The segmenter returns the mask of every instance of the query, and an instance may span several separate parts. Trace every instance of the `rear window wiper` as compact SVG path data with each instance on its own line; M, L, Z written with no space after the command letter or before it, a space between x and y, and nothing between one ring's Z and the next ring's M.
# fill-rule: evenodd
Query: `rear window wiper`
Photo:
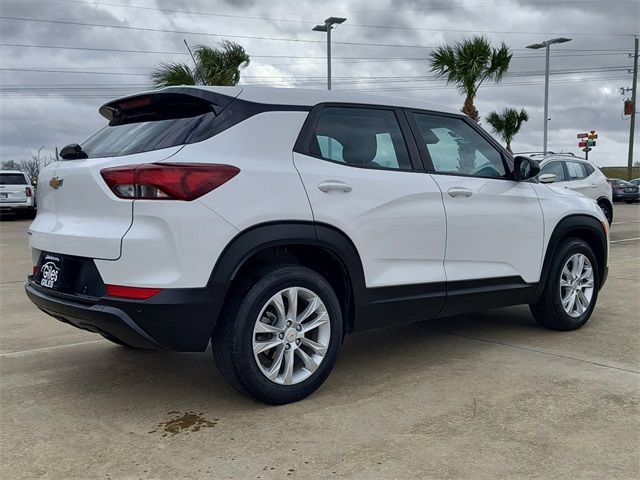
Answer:
M83 151L82 147L78 144L69 144L63 148L60 152L60 156L65 160L87 159L88 157L87 153Z

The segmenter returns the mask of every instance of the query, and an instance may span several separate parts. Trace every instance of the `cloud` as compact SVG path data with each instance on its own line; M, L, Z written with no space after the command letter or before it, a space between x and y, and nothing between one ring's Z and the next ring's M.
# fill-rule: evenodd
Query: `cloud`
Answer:
M541 149L544 52L526 49L525 45L561 35L573 38L572 42L553 47L551 63L549 148L578 152L575 134L583 129L598 129L599 141L591 156L597 163L623 165L626 160L629 121L623 119L620 86L630 86L631 79L626 69L631 67L632 36L606 35L638 32L639 3L631 1L568 3L533 0L492 0L451 2L447 0L313 1L274 0L269 2L246 0L159 0L115 6L123 0L13 0L0 3L1 15L6 16L183 31L196 33L172 33L8 20L0 20L0 43L9 44L177 52L173 54L134 53L0 46L0 65L4 70L0 72L0 160L27 158L33 149L43 144L50 149L81 140L105 123L96 109L107 100L148 88L150 71L162 60L189 61L182 39L192 44L216 44L222 38L202 33L307 40L312 42L237 38L253 58L251 64L243 73L243 83L320 88L326 87L325 36L310 29L329 16L344 16L349 20L333 32L333 89L417 97L460 108L463 100L454 88L432 80L426 59L432 47L481 32L496 45L504 41L515 53L510 73L500 86L486 85L480 89L476 104L483 118L491 111L510 106L527 109L531 116L514 143L516 150ZM197 12L192 14L138 8L134 6ZM44 73L20 70L49 70Z

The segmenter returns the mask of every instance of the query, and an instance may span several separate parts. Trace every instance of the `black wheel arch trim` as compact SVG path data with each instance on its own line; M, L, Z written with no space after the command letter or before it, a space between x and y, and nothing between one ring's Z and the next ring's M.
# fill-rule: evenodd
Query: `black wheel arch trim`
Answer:
M351 296L355 298L364 298L365 286L365 278L361 260L357 249L349 237L343 232L334 227L317 222L301 220L283 222L279 221L262 223L251 227L238 233L228 244L218 258L211 275L208 285L230 285L235 279L240 270L253 256L266 249L281 246L305 246L322 248L336 258L349 277L349 283L352 289ZM346 326L351 330L353 322Z
M563 239L571 236L572 232L577 234L579 239L579 232L587 231L594 234L599 243L599 248L600 252L593 250L598 260L598 288L602 287L606 278L607 273L608 247L607 237L603 225L598 218L583 214L575 214L565 217L556 224L547 246L539 282L537 288L534 298L536 301L541 296L547 281L552 260L556 250L560 245Z

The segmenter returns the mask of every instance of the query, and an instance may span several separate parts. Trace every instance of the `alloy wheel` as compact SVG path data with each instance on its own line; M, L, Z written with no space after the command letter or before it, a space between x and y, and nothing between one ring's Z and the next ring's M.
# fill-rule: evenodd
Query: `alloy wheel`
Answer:
M274 383L285 385L292 385L302 382L313 374L324 360L328 348L331 335L330 319L326 308L320 297L310 290L300 287L292 287L281 290L271 297L263 307L255 323L252 336L254 357L263 375Z
M563 309L570 316L574 318L580 317L588 309L592 299L594 290L594 272L590 261L584 254L576 253L569 258L562 269L560 281L560 296Z

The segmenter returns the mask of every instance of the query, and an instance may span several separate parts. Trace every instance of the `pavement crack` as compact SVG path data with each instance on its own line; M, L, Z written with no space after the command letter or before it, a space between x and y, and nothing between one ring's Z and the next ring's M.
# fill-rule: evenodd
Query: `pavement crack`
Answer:
M501 342L497 341L460 333L426 327L426 329L436 332L465 338L487 343L503 346L511 348L524 350L545 355L552 356L589 364L596 366L617 370L631 373L640 374L640 371L610 365L579 358L557 353L540 350L535 348Z

